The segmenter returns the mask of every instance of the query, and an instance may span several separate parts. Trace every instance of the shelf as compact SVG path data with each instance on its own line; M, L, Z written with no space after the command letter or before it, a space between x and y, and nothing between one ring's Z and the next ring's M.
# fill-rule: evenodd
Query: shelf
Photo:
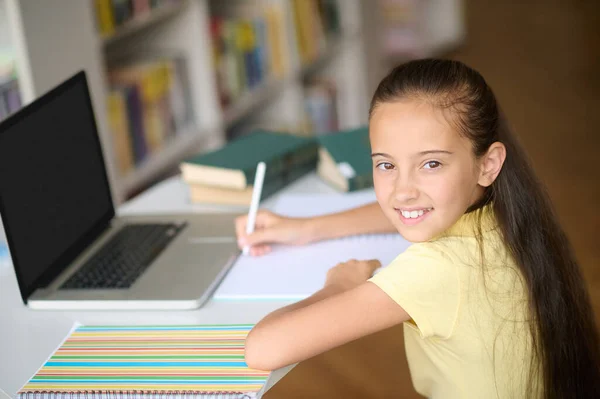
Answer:
M300 67L298 75L300 79L317 72L326 65L341 51L341 46L343 46L346 40L350 40L350 37L347 38L343 36L337 35L336 36L332 36L327 39L325 49L321 51L321 53L316 56L315 59L308 64Z
M231 126L250 113L259 106L271 98L277 93L282 90L285 84L290 79L286 77L270 77L251 89L246 91L229 106L224 111L224 124L226 128Z
M201 132L194 128L188 128L183 131L166 143L164 147L152 154L133 170L123 177L120 184L121 192L128 194L150 182L172 167L177 167L181 159L200 147L208 139L205 131Z
M168 18L180 12L185 6L187 1L185 0L180 0L179 2L167 3L151 10L145 14L135 17L122 25L116 27L116 32L107 36L101 37L102 43L105 47L109 46L124 38L134 34L152 25Z

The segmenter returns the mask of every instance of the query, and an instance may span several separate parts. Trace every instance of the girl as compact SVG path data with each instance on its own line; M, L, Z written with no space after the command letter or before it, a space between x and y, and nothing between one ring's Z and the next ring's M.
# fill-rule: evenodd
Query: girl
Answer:
M324 288L309 298L273 312L257 324L246 340L246 361L250 367L269 370L309 358L331 348L400 323L404 323L405 343L412 381L417 391L428 397L505 398L509 397L584 398L600 397L600 353L598 336L585 285L573 254L542 187L502 113L491 90L479 73L459 62L444 60L418 60L397 67L380 83L371 102L369 124L376 203L342 213L309 219L288 219L264 211L258 214L256 233L246 237L244 216L236 221L240 246L252 245L252 255L263 255L270 250L269 243L301 244L345 235L396 231L414 244L374 277L379 262L354 260L334 266L328 273Z

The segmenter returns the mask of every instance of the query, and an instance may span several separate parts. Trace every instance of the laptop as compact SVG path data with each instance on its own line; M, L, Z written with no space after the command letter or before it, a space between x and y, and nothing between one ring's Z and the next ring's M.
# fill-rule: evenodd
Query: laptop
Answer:
M191 309L200 307L210 296L239 255L235 236L234 219L238 214L137 215L130 217L116 217L85 73L82 71L0 123L0 212L23 303L33 309Z

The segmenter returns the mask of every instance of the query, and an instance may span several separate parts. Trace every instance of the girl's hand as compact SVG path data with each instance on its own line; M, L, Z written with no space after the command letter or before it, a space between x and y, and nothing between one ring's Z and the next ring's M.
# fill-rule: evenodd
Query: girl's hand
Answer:
M370 278L371 278L375 270L382 266L381 265L380 261L374 259L361 261L352 259L352 260L339 264L332 268L328 271L326 280L325 287L331 286L344 291L354 288L360 285Z
M250 254L254 256L261 256L271 251L271 244L303 245L311 241L310 224L310 218L294 218L284 217L265 210L259 210L256 217L255 232L246 235L247 215L236 218L235 223L237 239L240 250L245 246L250 246Z

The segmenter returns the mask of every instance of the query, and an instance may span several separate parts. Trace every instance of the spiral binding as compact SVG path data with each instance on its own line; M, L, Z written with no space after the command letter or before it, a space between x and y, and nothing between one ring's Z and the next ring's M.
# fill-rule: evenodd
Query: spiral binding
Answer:
M95 391L73 392L50 392L41 391L37 392L29 392L18 394L18 399L256 399L255 394L224 393L179 392L181 391L168 392L150 391L146 392L134 391Z

